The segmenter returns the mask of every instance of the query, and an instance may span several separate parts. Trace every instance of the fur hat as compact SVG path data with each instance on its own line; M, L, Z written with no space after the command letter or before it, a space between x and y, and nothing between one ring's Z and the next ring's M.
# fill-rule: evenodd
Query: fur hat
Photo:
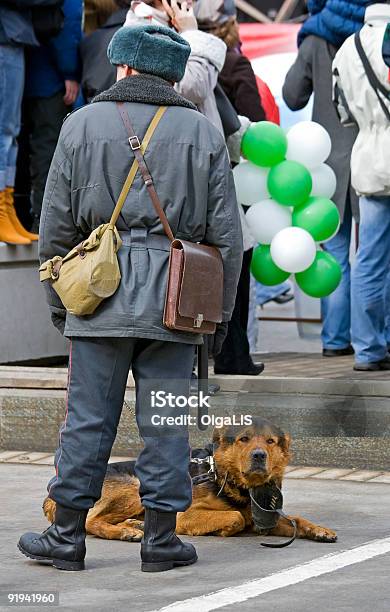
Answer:
M158 76L168 81L178 82L183 78L188 58L191 51L190 45L176 32L164 26L146 25L137 25L130 27L121 27L114 35L108 47L107 53L109 61L114 65L126 65L142 73Z

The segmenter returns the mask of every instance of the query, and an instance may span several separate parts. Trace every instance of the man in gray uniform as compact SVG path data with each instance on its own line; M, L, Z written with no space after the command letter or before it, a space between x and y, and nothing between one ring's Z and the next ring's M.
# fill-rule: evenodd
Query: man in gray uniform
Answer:
M49 496L56 501L56 521L43 535L27 533L19 541L19 549L30 558L51 560L60 569L83 569L85 553L85 521L88 510L98 500L121 412L128 373L131 366L136 385L137 421L144 446L136 465L142 502L146 510L144 536L141 547L142 568L147 571L159 571L193 563L198 559L194 547L183 543L174 535L177 512L186 510L191 505L192 491L188 470L190 453L187 430L159 429L151 420L150 389L157 386L180 395L188 391L194 356L194 344L202 342L199 335L168 330L162 323L170 243L155 212L142 178L138 173L123 207L117 226L124 244L118 252L122 281L116 293L101 304L93 315L79 317L68 314L57 296L50 287L49 301L53 322L71 341L66 419L60 434L60 444L56 457L56 475L49 484ZM56 255L62 256L88 236L93 229L109 220L134 157L116 102L123 102L136 133L141 141L159 105L168 106L145 153L145 158L160 200L176 237L194 242L202 241L219 247L224 264L224 289L223 322L217 329L214 352L220 348L233 309L242 256L242 238L230 165L223 137L193 104L176 93L172 85L183 77L190 46L175 32L162 26L142 25L118 30L108 49L109 60L117 67L117 83L87 106L73 113L64 123L47 181L41 218L40 257L42 262ZM178 408L169 408L163 414L178 414Z

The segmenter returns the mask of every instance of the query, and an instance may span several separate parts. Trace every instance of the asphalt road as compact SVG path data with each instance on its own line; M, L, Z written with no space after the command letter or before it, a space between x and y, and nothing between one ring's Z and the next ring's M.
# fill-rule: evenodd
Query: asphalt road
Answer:
M170 606L173 612L221 609L226 611L279 610L285 612L303 612L332 609L336 611L381 612L390 609L390 586L388 577L390 566L390 485L334 481L294 480L285 481L285 510L304 516L338 531L339 539L336 544L323 544L299 540L287 549L263 549L257 536L226 538L209 537L189 538L198 548L199 561L196 565L159 574L143 574L139 568L139 544L101 540L89 537L87 541L87 571L74 573L62 572L26 559L16 550L16 543L21 533L28 530L42 530L48 526L40 510L47 482L53 471L45 466L2 464L0 469L1 512L0 523L2 542L0 549L0 592L35 591L59 591L61 604L54 608L62 611L151 612ZM220 589L226 589L210 602L208 595ZM29 610L42 610L44 607L29 606ZM12 610L2 604L1 610ZM362 545L375 541L368 547ZM298 575L300 582L294 585Z

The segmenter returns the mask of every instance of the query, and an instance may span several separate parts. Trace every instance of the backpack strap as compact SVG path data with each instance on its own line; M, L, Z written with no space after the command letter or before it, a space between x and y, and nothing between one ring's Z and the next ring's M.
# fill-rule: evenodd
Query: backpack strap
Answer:
M136 156L130 169L129 173L123 186L110 220L110 225L115 225L117 221L131 187L134 181L139 165L139 160ZM167 109L167 107L159 107L150 124L147 130L142 143L140 145L140 149L144 154L154 133L162 117ZM117 103L119 109L120 104L123 106L124 103ZM129 138L130 146L131 144L130 140ZM122 112L121 114L123 119ZM138 137L137 139L139 144Z
M390 102L390 91L383 86L373 69L365 52L361 41L360 32L357 32L354 37L355 41L355 45L358 53L363 65L366 75L371 86L375 92L381 107L388 121L390 122L390 111L380 94L382 94L385 99Z

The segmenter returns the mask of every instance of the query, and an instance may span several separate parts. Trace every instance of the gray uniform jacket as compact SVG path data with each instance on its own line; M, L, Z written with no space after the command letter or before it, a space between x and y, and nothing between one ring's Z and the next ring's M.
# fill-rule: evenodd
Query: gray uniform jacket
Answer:
M332 200L337 204L342 220L344 215L347 200L350 198L353 216L358 222L359 212L358 196L351 186L351 153L358 131L356 127L345 127L341 125L332 100L332 62L336 52L336 48L322 38L312 35L305 38L299 48L297 59L287 74L283 89L283 97L288 107L292 110L298 110L304 108L314 91L314 99L312 119L322 125L329 132L332 142L332 150L329 158L326 163L334 170L337 178L337 188Z
M101 224L108 222L134 157L128 142L128 136L114 101L127 101L126 108L135 131L141 140L159 105L169 105L144 155L158 194L175 236L195 242L204 241L220 248L224 266L224 292L223 319L228 322L233 311L242 255L242 238L234 186L224 139L215 127L165 81L156 77L139 75L123 79L98 96L93 103L71 114L64 123L50 169L44 196L40 230L40 262L57 255L64 255ZM79 317L67 314L65 336L91 336L136 337L201 344L200 335L169 331L163 325L162 320L168 268L169 244L139 172L138 172L117 224L125 242L118 253L122 279L117 292L99 306L93 315ZM48 288L49 303L54 319L65 316L64 308L53 288Z

